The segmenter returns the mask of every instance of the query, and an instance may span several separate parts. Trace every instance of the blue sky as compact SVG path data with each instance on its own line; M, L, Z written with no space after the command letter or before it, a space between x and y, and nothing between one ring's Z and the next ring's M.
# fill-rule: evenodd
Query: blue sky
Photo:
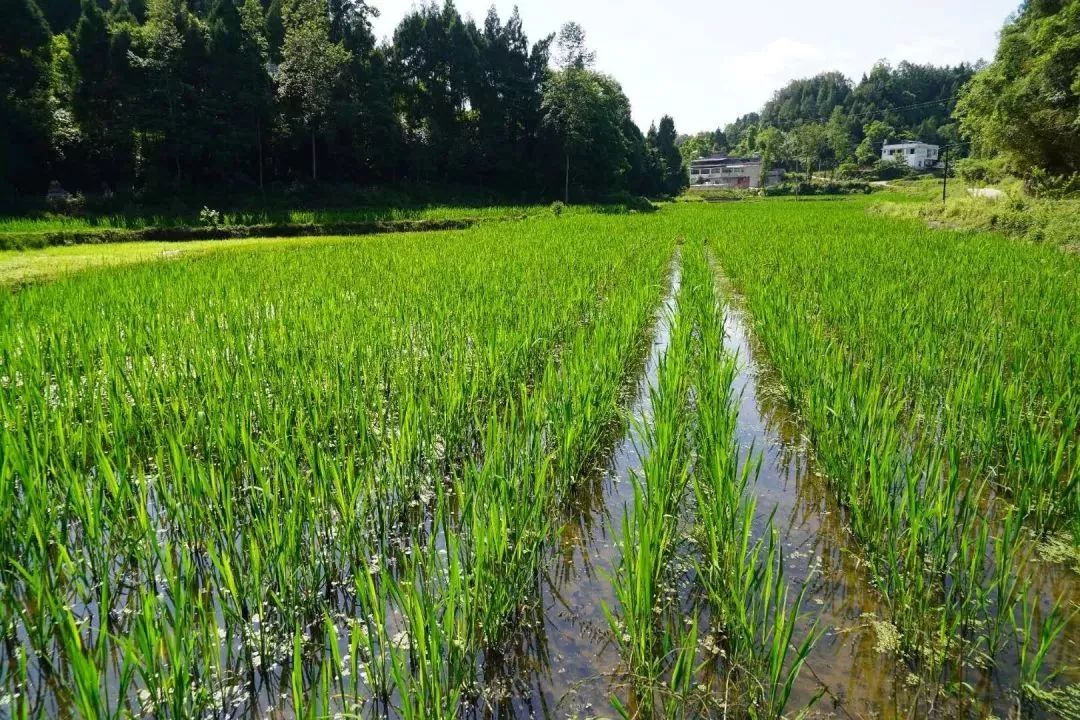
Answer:
M879 59L947 64L992 58L1000 28L1019 5L1019 0L911 0L885 3L872 0L659 0L455 0L458 11L481 22L493 3L504 20L518 4L530 41L556 31L566 20L575 20L584 26L590 46L597 51L597 67L619 79L633 106L635 121L644 129L664 113L672 114L681 133L714 128L744 113L759 109L775 90L792 79L836 69L856 80ZM414 0L368 0L381 14L373 23L378 38L389 38L400 19L419 3Z

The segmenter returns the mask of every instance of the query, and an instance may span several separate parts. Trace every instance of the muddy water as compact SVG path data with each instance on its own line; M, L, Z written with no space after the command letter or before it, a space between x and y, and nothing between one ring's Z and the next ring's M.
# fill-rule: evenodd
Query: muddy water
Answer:
M619 691L617 674L621 656L610 632L604 608L617 609L611 579L621 555L616 543L625 512L633 500L632 476L641 472L645 448L639 429L648 424L652 411L650 388L655 385L660 363L670 343L671 321L675 312L675 298L681 282L677 262L673 268L670 288L656 316L652 340L640 379L630 392L628 431L617 441L598 472L580 482L560 522L542 584L543 622L535 639L526 679L518 676L514 697L493 714L500 716L558 718L586 718L612 716L611 696Z
M920 702L917 690L908 683L908 670L888 649L888 626L881 622L887 615L876 591L872 588L838 509L817 469L798 424L776 389L776 380L762 360L760 350L751 338L742 311L728 306L724 330L727 350L738 358L740 370L734 385L739 398L737 436L744 457L752 451L762 455L761 469L753 489L758 501L755 533L766 533L770 515L784 550L785 576L794 589L807 587L803 611L817 618L822 633L794 690L790 707L797 708L824 692L811 716L868 717L900 717ZM808 624L804 620L796 636L805 636Z
M761 454L760 472L751 491L757 496L756 536L768 533L770 517L784 549L786 576L794 591L806 587L804 610L808 615L796 632L796 639L806 636L812 616L822 633L793 692L789 709L796 710L820 694L810 717L884 718L1010 715L1016 702L1005 688L1015 687L1015 672L965 674L982 700L965 708L942 700L937 684L921 683L891 648L893 629L886 621L888 612L859 558L857 546L844 524L841 512L816 466L797 420L778 391L778 382L737 305L726 310L725 348L738 358L740 370L734 388L739 401L737 435L744 462L752 454ZM610 697L620 693L618 649L612 640L603 607L616 607L610 579L621 554L614 540L633 495L631 477L641 469L641 442L633 429L617 443L603 472L579 488L570 514L564 519L543 585L543 619L526 680L519 675L514 699L502 705L497 716L575 718L612 716ZM657 322L656 333L631 411L638 420L647 422L651 412L649 390L668 342L677 279ZM1076 584L1056 570L1043 576L1042 584L1053 584L1059 597L1063 581L1069 597ZM1066 642L1055 648L1055 656L1075 650L1075 643Z

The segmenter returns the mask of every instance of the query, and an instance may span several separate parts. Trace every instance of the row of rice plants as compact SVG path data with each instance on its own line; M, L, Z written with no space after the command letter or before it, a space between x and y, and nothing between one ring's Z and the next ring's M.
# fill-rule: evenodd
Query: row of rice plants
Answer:
M863 548L873 580L889 604L905 655L935 675L951 665L962 682L965 667L1021 666L1011 680L1016 690L1029 689L1061 668L1041 668L1050 646L1067 627L1074 610L1032 594L1029 562L1035 537L1077 523L1079 394L1072 374L1080 346L1076 260L987 236L958 236L867 218L852 207L820 205L806 211L772 203L687 219L707 235L724 271L744 295L755 327L781 377L788 400L800 413L811 442L846 513L846 521Z
M782 717L793 684L817 635L813 629L803 638L792 637L803 597L790 598L782 567L782 555L769 530L756 541L753 536L754 503L746 491L758 462L740 463L736 434L737 415L732 390L737 360L723 349L723 311L701 241L684 244L682 255L682 282L672 323L672 341L660 365L656 386L651 388L653 413L642 433L642 473L634 479L633 504L622 521L622 561L613 580L619 607L608 614L612 628L620 641L632 692L630 706L616 702L624 717L699 717L718 712L725 716Z
M1080 391L1075 381L1080 350L1080 284L1075 257L1047 247L1026 245L982 234L943 234L905 223L886 223L842 205L813 207L813 214L800 216L788 206L773 204L763 211L731 212L725 231L752 244L750 249L773 277L805 311L805 320L828 326L832 341L857 350L872 338L875 360L886 374L906 416L918 419L920 434L942 436L946 431L967 464L985 464L992 473L992 489L1030 495L1027 524L1038 533L1067 529L1080 545Z
M521 604L546 528L543 512L586 461L613 409L628 350L648 321L667 251L635 218L566 218L385 241L355 240L270 251L227 252L167 265L92 273L0 298L0 419L3 435L0 469L0 613L0 686L13 715L44 716L73 709L83 715L187 717L231 714L236 707L289 707L302 718L365 702L394 706L396 714L425 716L451 709L474 678L476 652L496 645Z
M484 695L479 678L512 659L537 634L542 562L549 542L553 542L551 521L576 482L589 473L601 444L619 415L624 388L640 357L639 347L659 296L657 281L671 249L668 243L649 241L633 250L635 272L616 274L623 280L609 293L595 320L569 339L557 363L553 363L530 391L507 399L506 406L492 417L482 442L482 461L466 466L453 491L460 504L423 547L414 547L412 554L434 558L436 547L447 546L445 561L427 563L428 575L403 584L405 605L422 609L406 615L406 637L429 634L424 657L410 650L411 675L398 678L404 717L456 717L462 705L498 702ZM458 635L445 632L456 623Z

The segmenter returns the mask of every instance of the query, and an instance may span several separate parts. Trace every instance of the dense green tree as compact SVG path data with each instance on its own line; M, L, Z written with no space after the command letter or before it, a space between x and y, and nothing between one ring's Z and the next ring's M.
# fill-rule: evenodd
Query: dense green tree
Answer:
M531 47L523 30L521 18L516 9L505 24L501 22L493 7L487 15L479 48L481 71L472 103L478 113L478 181L516 188L525 187L536 171L538 132L540 124L544 81L546 77L551 37L545 38Z
M263 186L265 133L270 120L274 96L273 83L267 70L268 48L260 0L246 0L239 9L233 0L216 0L209 18L209 61L215 68L230 68L229 72L210 73L204 87L207 109L215 139L215 150L210 157L207 171L219 180L233 180L240 176L251 178Z
M784 133L777 128L771 126L763 129L756 135L757 150L761 157L764 171L779 167L787 161L788 157L787 149L788 145Z
M72 50L71 34L65 33L52 36L50 52L51 58L49 96L51 119L51 150L55 174L66 181L84 164L80 157L82 138L81 133L72 112L74 89L76 78L76 68Z
M464 22L451 1L447 0L443 6L425 5L406 16L395 30L392 57L400 88L402 109L407 120L410 139L414 147L412 172L423 179L460 180L466 175L467 163L475 148L475 115L470 101L480 93L481 80L479 51L480 33L473 24Z
M949 117L959 90L972 75L974 68L965 64L941 67L903 62L895 68L886 63L879 63L856 85L836 71L793 81L776 92L759 115L749 113L726 127L727 143L734 153L747 154L758 150L757 133L767 126L789 131L805 125L826 123L826 146L818 162L833 164L856 157L866 165L877 161L874 145L880 153L880 139L864 140L864 125L875 119L895 128L890 135L895 138L915 138L934 143L944 143L955 137L956 129Z
M0 183L38 194L54 176L71 190L136 189L170 193L178 188L233 186L287 180L306 175L338 181L375 182L404 178L480 184L530 195L564 190L569 177L579 197L598 197L621 191L650 194L676 191L683 178L673 122L666 118L650 144L632 121L628 101L615 79L592 70L594 56L579 25L568 24L561 33L560 71L548 68L554 35L530 45L517 10L504 22L493 9L481 27L461 17L452 2L421 6L401 21L392 44L377 45L369 21L376 11L364 0L85 0L74 19L57 21L67 32L52 30L36 2L47 2L50 13L64 14L63 0L0 0L6 22L0 30Z
M729 151L737 155L748 155L756 149L756 136L760 128L761 117L756 111L739 117L736 121L725 126L723 131L727 141Z
M629 169L626 176L626 189L639 196L655 197L663 193L664 164L656 147L648 143L645 137L630 118L626 117L623 123L623 132L627 140L629 150L628 159Z
M559 31L557 44L559 49L558 59L560 68L565 69L587 69L593 66L596 56L595 52L587 48L585 32L581 25L575 22L567 22Z
M330 16L330 37L334 42L345 41L348 46L349 39L358 35L362 38L361 42L367 44L367 34L369 34L369 18L378 15L377 11L363 0L328 0L328 9Z
M882 147L889 139L896 137L896 130L890 125L880 120L875 120L866 124L863 129L863 138L856 149L856 160L863 165L871 165L880 159Z
M134 181L134 131L130 101L133 91L134 74L128 58L132 38L129 23L117 22L111 25L96 0L84 0L80 19L75 30L74 58L76 74L73 93L72 111L81 132L83 169L78 178L78 185L96 190L103 183L111 187Z
M761 123L787 130L806 122L821 122L828 119L836 106L843 106L852 94L852 82L839 72L829 72L805 79L795 80L776 92L771 100L767 102L761 114Z
M857 85L846 108L847 115L864 123L872 119L878 119L896 128L897 137L909 137L933 143L940 142L937 129L948 123L961 89L972 76L974 69L971 65L944 66L923 65L902 61L895 69L887 63L878 63Z
M1057 175L1069 175L1080 172L1080 0L1032 0L1024 4L1014 21L1004 28L994 62L977 74L965 91L957 111L962 132L975 143L977 152L983 155L1002 153L1013 171L1025 177L1041 172Z
M278 93L291 120L303 128L310 141L311 179L318 181L317 141L334 103L334 96L350 56L342 44L331 40L329 14L324 0L292 0L283 10L284 37L281 63L278 69L277 80Z
M39 0L38 4L53 34L62 34L73 28L80 16L80 4L78 0Z
M791 130L788 134L788 139L790 146L789 155L801 165L809 179L815 170L819 168L828 151L828 133L825 123L805 123Z
M658 127L651 128L648 138L649 144L656 148L657 153L661 159L663 172L662 191L668 195L675 195L682 191L688 184L688 176L683 161L683 157L675 143L677 137L673 118L665 114L662 118Z
M44 191L50 157L51 123L51 108L49 99L51 60L51 36L47 22L34 0L0 0L0 90L0 188L7 184L21 191Z
M837 106L833 111L825 128L827 144L833 160L836 165L850 160L854 157L855 145L852 129L852 121L843 111L843 107Z
M707 157L721 150L716 144L716 133L704 131L689 136L685 135L680 136L676 143L684 162L687 164L696 159Z
M149 0L146 23L137 29L129 56L138 74L138 101L132 107L141 141L139 151L145 158L144 176L151 184L169 182L177 183L201 179L200 174L208 155L212 153L214 140L204 104L203 87L208 69L206 26L190 10L185 0Z
M563 180L565 198L569 201L571 184L582 194L589 191L625 189L628 185L626 176L630 169L629 156L631 148L625 131L630 114L629 102L618 83L610 76L572 64L553 73L546 85L543 103L544 123L565 163Z

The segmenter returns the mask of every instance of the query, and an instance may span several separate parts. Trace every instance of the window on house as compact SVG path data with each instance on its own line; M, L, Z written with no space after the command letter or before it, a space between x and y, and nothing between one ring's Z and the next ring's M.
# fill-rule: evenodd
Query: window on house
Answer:
M914 155L915 153L915 149L913 148L909 150L909 154Z

